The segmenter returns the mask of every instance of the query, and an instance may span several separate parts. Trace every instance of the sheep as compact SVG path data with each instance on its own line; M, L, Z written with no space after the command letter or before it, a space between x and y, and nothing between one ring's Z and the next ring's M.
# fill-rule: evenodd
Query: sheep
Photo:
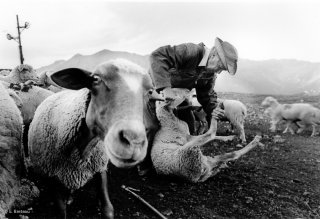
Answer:
M12 91L20 98L22 106L21 110L24 124L30 124L33 118L36 109L40 104L42 101L54 93L52 92L37 86L31 85L27 85L25 84L32 81L28 81L25 83L15 84L11 83L1 82L4 86L10 90L12 90L8 92L13 95Z
M36 110L42 101L54 93L50 91L37 86L32 85L33 81L26 81L28 82L17 84L9 83L2 81L1 83L7 88L10 95L15 101L22 114L24 127L23 132L23 138L24 150L25 156L28 156L27 138L29 126L34 116Z
M42 87L47 89L51 91L56 93L57 92L61 91L63 88L59 86L55 83L52 81L51 76L54 73L51 71L44 71L39 74L39 85L40 83Z
M8 70L1 70L0 73L1 76L5 76L9 75L10 71Z
M60 214L66 219L66 203L67 195L80 188L95 175L101 180L99 195L102 207L102 216L113 219L114 211L108 195L106 170L108 161L120 168L127 168L135 166L145 158L148 144L143 118L143 97L152 87L146 71L137 65L123 59L107 61L101 64L92 72L76 68L65 69L54 73L51 77L59 86L69 89L54 94L43 101L37 109L33 120L30 126L28 138L32 168L42 175L50 178L56 195Z
M271 125L270 130L275 133L276 129L276 125L281 121L286 121L286 127L283 133L287 133L288 129L294 135L294 131L290 125L295 123L299 128L296 133L300 133L308 126L312 126L313 130L312 131L311 137L316 135L316 127L320 122L320 110L310 104L304 103L280 104L274 97L268 96L262 101L261 105L264 107L269 107L264 111L270 115L271 121Z
M229 121L231 124L231 128L235 127L239 134L239 137L242 143L246 143L246 139L245 135L244 126L245 119L247 115L247 109L246 107L241 101L235 100L222 99L218 98L217 100L220 108L224 109L224 112L225 116L219 120L222 121ZM202 127L207 126L206 121L206 115L202 108L198 108L198 109L193 106L200 107L201 107L200 103L197 101L196 96L192 89L191 93L193 94L188 97L189 107L190 105L192 109L193 107L193 112L197 120L201 121ZM200 133L204 131L204 129L202 129Z
M258 145L261 138L260 136L256 136L254 140L246 146L240 150L212 157L210 156L204 156L201 151L201 147L208 142L215 139L227 141L228 140L232 140L234 136L216 136L217 124L216 120L212 119L210 128L205 134L197 136L190 136L188 125L183 121L177 118L173 113L173 109L187 97L188 90L184 89L172 88L177 94L174 102L157 102L156 112L158 120L160 121L160 128L155 137L151 151L151 156L153 164L157 174L170 175L181 177L191 182L202 182L218 173L220 169L225 167L228 161L235 160L245 154Z
M1 119L0 128L0 135L1 139L0 144L1 151L0 156L1 156L0 177L0 201L0 218L5 218L5 215L12 205L14 201L14 197L18 194L19 182L19 178L21 175L20 168L21 170L22 161L20 160L22 156L21 144L22 136L22 118L19 110L15 104L13 100L5 89L0 82L0 121Z
M26 64L22 64L17 66L8 74L10 75L4 76L0 75L0 81L4 81L10 83L21 83L25 82L29 80L34 80L32 81L38 82L38 76L37 76L35 71L32 66Z
M220 120L223 121L229 121L233 130L234 126L239 133L239 136L242 143L246 143L246 139L245 135L244 126L245 119L247 115L247 109L246 107L241 101L235 100L222 99L218 98L218 104L219 102L221 108L224 109L224 117Z
M0 162L1 160L0 171L0 218L5 218L5 214L13 207L22 206L25 204L29 204L30 199L35 198L38 189L33 187L29 190L28 186L30 181L21 179L24 173L24 165L22 145L22 118L19 110L13 100L9 95L8 90L0 82L0 155Z

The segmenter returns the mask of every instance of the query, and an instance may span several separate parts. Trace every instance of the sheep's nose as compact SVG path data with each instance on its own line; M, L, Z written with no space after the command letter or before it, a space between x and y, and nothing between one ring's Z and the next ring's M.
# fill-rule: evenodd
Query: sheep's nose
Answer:
M136 130L128 129L124 129L119 132L119 137L120 141L126 145L134 145L142 146L144 145L146 140L145 135L143 132L137 132Z
M136 147L143 147L145 144L146 140L146 136L145 127L141 121L132 120L130 121L122 121L122 122L118 124L118 137L121 143L125 144L123 145L128 145Z

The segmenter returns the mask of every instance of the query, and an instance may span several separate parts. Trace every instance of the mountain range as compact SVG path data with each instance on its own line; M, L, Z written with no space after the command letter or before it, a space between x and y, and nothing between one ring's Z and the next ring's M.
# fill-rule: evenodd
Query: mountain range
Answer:
M265 94L275 95L280 94L288 95L302 93L312 95L320 94L320 63L316 63L291 59L287 59L256 61L244 59L239 59L238 64L238 69L236 75L232 76L225 72L223 72L218 76L215 87L215 90L219 92L235 92L242 93ZM110 59L121 58L127 59L147 69L148 67L148 55L142 55L126 52L106 50L106 49L91 55L85 55L77 54L67 60L62 60L56 61L48 66L44 66L38 69L37 72L48 71L57 71L65 68L76 67L88 70L92 70L99 64Z

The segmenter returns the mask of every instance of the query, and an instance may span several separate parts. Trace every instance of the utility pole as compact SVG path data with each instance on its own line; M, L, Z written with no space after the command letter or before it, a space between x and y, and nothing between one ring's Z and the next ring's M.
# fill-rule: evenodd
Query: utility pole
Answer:
M18 15L16 15L17 23L18 36L16 37L14 37L9 34L7 34L7 39L10 40L14 39L19 45L18 48L19 46L19 51L20 63L23 64L24 60L22 49L21 36L21 32L25 29L29 28L30 24L27 22L26 21L24 26L20 26L19 24L19 20Z

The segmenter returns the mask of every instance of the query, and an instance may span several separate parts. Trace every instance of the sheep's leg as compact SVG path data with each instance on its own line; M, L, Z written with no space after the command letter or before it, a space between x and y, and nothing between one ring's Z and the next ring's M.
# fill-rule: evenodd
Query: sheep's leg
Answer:
M243 148L239 150L228 153L223 154L212 157L207 157L208 164L210 165L212 170L212 174L216 174L220 170L218 169L226 167L226 163L230 161L238 159L253 149L258 145L262 143L259 142L261 138L261 136L256 135L258 136L255 136L254 140L249 143L248 145Z
M273 132L277 131L276 130L276 126L279 121L280 120L272 120L271 123L270 131Z
M286 123L286 127L284 131L283 130L283 134L287 133L288 130L290 130L291 134L295 134L291 132L293 131L290 125L292 124L292 121L288 120Z
M188 136L188 141L185 145L185 147L194 146L201 146L209 142L210 141L214 140L216 136L217 126L217 121L214 119L211 120L211 125L209 129L205 134L196 136Z
M244 129L244 124L239 122L237 122L235 126L238 134L241 141L241 143L245 144L246 142L245 134Z
M230 141L232 141L235 137L235 135L231 135L229 136L215 136L214 140L220 140L225 142Z
M316 129L317 124L313 123L312 124L312 132L311 137L313 137L317 134Z
M108 190L107 171L102 171L104 172L98 173L96 175L98 179L97 182L98 190L98 194L101 206L101 213L103 218L109 219L113 219L114 217L114 209L112 204L109 198Z
M240 129L240 138L242 143L245 144L246 143L246 139L243 124Z
M301 127L300 123L298 122L300 121L294 121L294 123L299 129Z
M55 180L51 180L53 179L49 180L49 188L53 195L55 204L56 204L59 216L59 218L67 219L67 206L66 201L67 203L67 197L69 197L70 193L63 185Z
M59 214L61 217L61 218L65 219L67 218L66 205L67 207L66 202L66 201L63 196L59 193L56 193L56 203L58 208Z
M300 126L298 130L297 131L298 134L302 133L303 131L306 127L306 125L301 123L300 122Z

